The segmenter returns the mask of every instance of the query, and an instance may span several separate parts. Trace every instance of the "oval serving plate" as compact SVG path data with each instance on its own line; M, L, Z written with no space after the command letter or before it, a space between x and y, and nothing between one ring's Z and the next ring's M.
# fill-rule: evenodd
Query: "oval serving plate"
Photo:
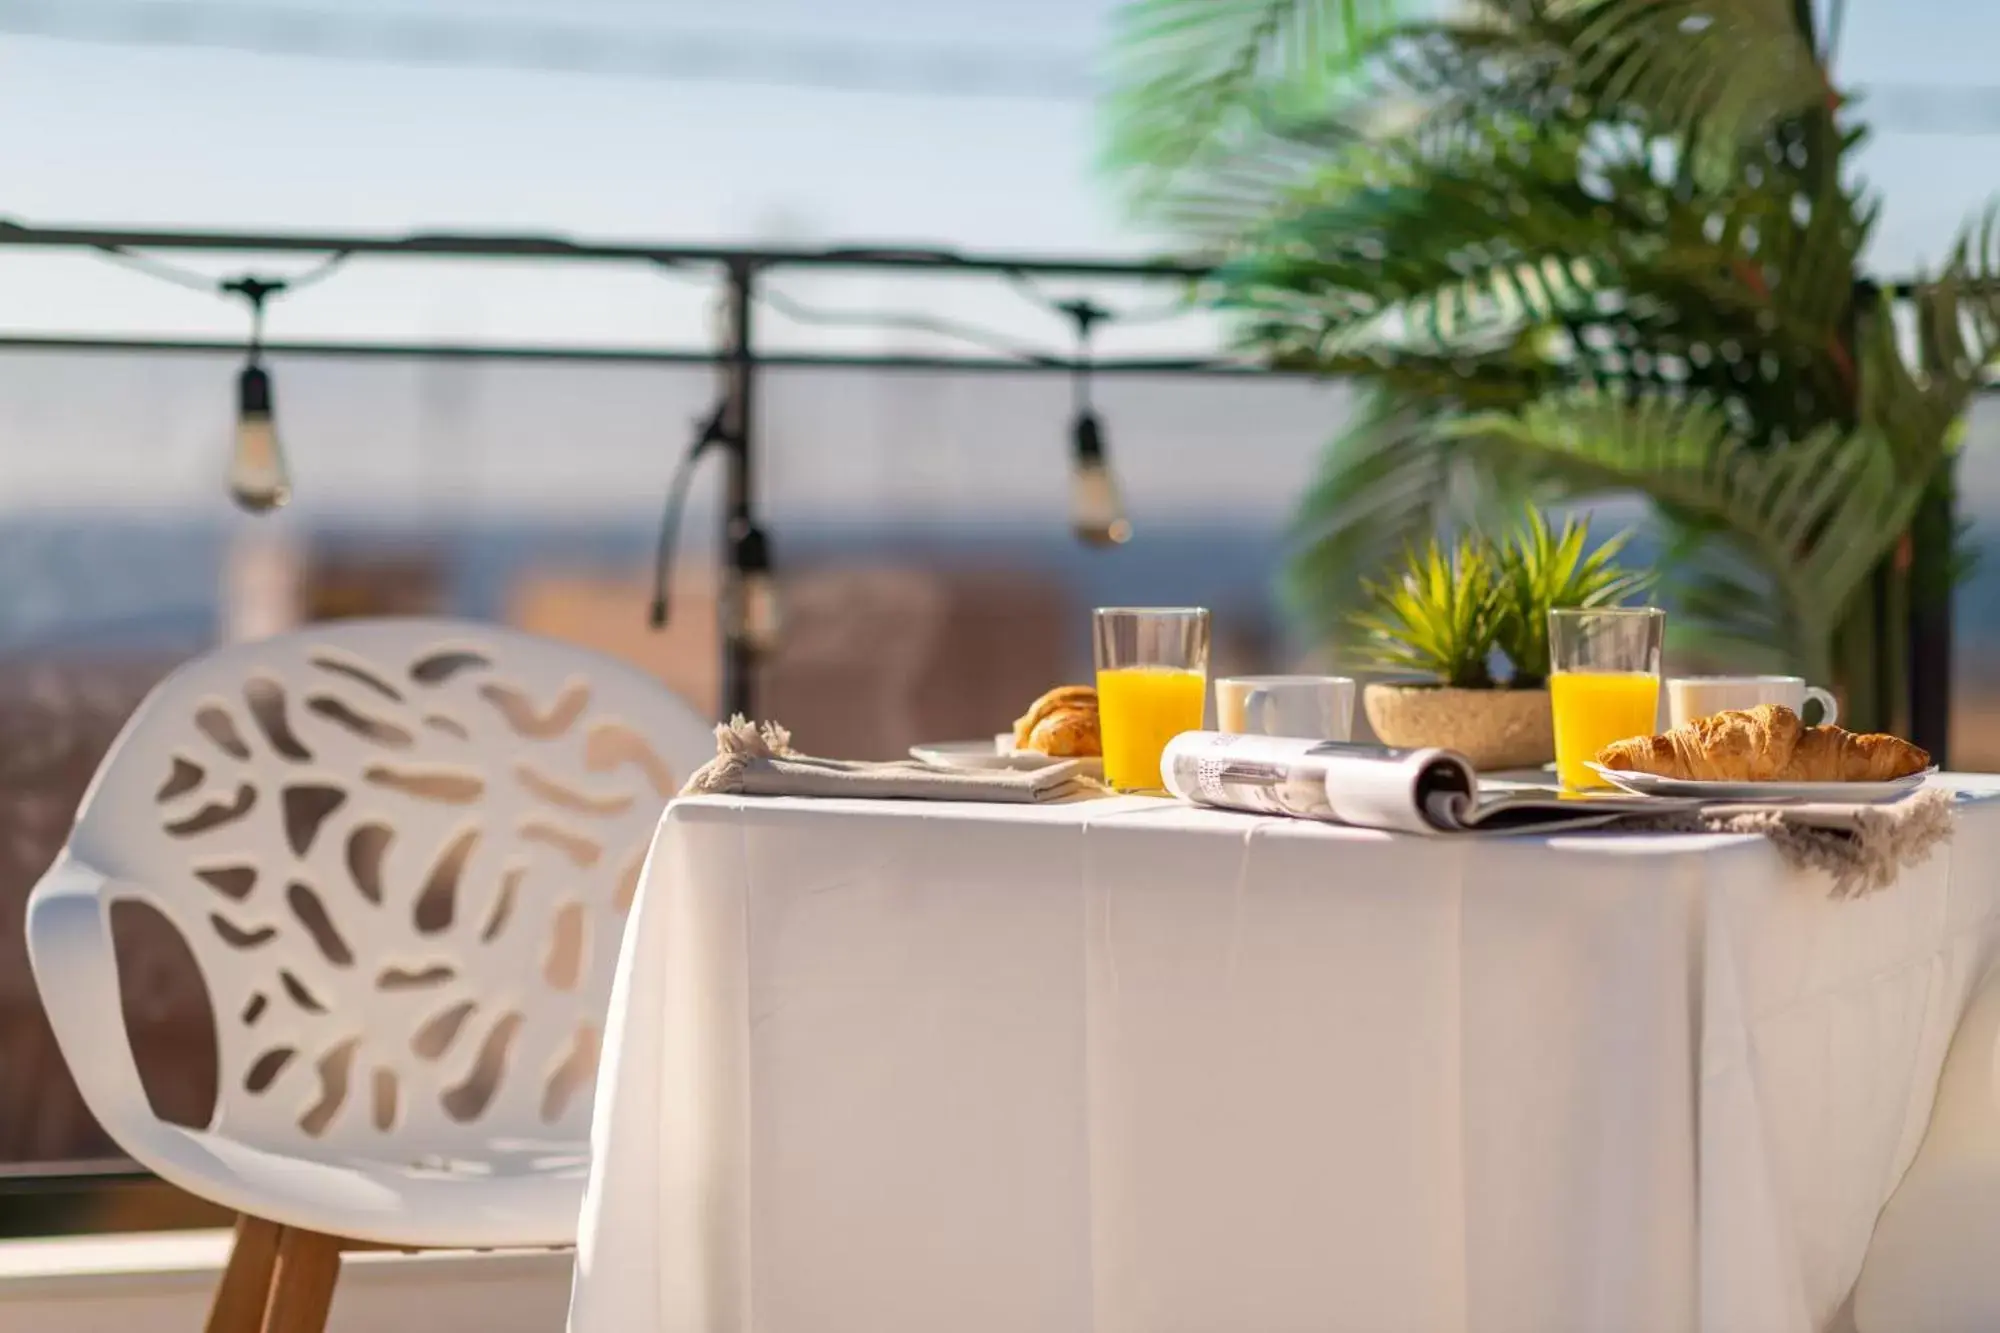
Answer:
M1642 773L1609 769L1593 761L1585 766L1621 790L1637 795L1716 800L1817 801L1839 803L1883 803L1895 801L1922 786L1928 777L1939 770L1934 766L1912 775L1883 782L1739 782L1683 780Z

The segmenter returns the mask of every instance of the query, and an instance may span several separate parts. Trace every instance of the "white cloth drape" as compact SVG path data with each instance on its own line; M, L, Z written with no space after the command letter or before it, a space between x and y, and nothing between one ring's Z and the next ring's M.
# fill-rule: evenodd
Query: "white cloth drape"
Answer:
M1393 1333L1813 1333L1832 1319L1856 1276L1875 1217L1920 1142L1946 1043L2000 930L2000 804L1964 805L1955 842L1878 896L1839 902L1755 837L1597 835L1478 841L1402 837L1127 799L1042 808L712 799L675 803L663 820L624 944L608 1033L571 1333Z

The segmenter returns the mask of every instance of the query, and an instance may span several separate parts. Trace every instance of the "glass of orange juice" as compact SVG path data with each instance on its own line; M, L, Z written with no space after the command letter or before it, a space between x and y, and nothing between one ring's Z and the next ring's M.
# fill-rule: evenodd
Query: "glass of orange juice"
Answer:
M1209 611L1201 608L1098 608L1094 613L1094 644L1105 781L1121 791L1162 791L1161 756L1167 742L1180 733L1200 729L1203 725L1210 634Z
M1659 608L1562 608L1549 611L1551 670L1549 679L1559 780L1565 789L1580 790L1609 786L1586 766L1604 746L1625 738L1655 734L1660 694L1660 660L1666 614Z

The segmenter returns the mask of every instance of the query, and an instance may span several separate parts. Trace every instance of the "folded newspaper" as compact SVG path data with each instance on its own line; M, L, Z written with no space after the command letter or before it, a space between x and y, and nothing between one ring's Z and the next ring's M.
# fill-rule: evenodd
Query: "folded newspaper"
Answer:
M1398 749L1378 745L1192 731L1170 740L1161 760L1164 786L1176 797L1211 806L1426 834L1546 832L1599 826L1637 813L1652 814L1701 803L1613 793L1563 793L1544 785L1481 783L1468 759L1444 748Z

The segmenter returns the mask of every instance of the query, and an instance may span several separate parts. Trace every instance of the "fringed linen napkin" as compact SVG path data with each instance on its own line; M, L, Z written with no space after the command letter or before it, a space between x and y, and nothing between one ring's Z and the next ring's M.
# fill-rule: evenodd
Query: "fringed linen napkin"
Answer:
M791 749L788 731L775 723L754 724L739 715L716 728L718 754L689 778L681 795L721 794L945 800L1008 803L1044 803L1100 794L1106 789L1081 773L1081 765L1071 760L1032 770L947 770L914 761L859 761L826 759L799 754Z
M1953 834L1953 794L1931 786L1889 805L1819 803L1790 805L1722 802L1691 811L1619 821L1618 827L1655 830L1754 833L1765 836L1788 863L1798 868L1824 870L1832 876L1832 897L1859 897L1888 887L1902 869L1922 863Z

